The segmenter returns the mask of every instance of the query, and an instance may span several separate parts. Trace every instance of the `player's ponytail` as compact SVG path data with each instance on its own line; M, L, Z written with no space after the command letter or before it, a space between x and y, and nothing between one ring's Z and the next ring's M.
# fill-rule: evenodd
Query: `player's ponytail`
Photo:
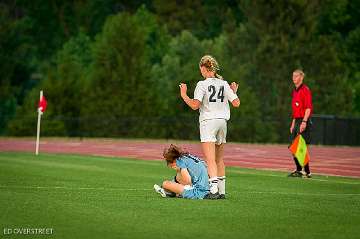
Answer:
M215 72L215 77L219 79L223 80L223 77L220 75L216 73Z
M215 77L219 79L223 79L223 77L216 72L221 70L218 63L214 57L210 55L206 55L202 57L199 63L199 66L202 67L202 66L206 67L209 71L214 72Z

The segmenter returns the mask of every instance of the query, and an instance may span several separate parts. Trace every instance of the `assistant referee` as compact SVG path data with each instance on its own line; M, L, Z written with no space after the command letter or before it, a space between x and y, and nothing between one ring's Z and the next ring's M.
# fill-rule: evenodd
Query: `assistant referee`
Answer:
M312 111L313 113L312 96L309 87L302 83L305 75L303 71L298 69L293 72L292 78L295 88L292 92L292 120L290 128L290 137L291 143L296 136L300 133L303 137L307 145L309 145L311 140L310 136L312 124L311 119ZM303 170L296 157L294 157L294 161L296 166L296 170L289 174L290 177L298 177L311 178L311 174L309 164L304 165L304 169L305 173L303 173Z

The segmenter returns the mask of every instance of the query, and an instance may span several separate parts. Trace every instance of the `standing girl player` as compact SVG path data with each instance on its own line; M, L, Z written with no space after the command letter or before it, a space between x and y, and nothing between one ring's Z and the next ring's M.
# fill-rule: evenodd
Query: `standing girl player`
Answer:
M234 107L240 107L240 101L236 93L239 85L233 81L230 86L218 73L219 66L215 58L209 55L205 55L200 59L199 67L204 80L198 82L194 94L194 99L189 98L187 94L187 85L183 83L179 84L181 96L185 103L194 110L199 109L200 114L199 119L200 137L202 145L202 149L208 166L208 171L210 188L210 192L207 197L211 199L225 198L225 166L223 160L224 145L226 142L227 126L227 122L230 118L230 110L228 101L230 101Z

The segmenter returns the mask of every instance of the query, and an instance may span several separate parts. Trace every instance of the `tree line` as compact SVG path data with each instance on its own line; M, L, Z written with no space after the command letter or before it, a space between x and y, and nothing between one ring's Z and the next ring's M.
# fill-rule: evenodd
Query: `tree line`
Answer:
M306 74L305 81L313 91L314 112L318 114L332 114L340 116L360 116L360 48L359 1L312 0L266 1L234 0L218 1L120 1L22 1L0 2L0 130L2 135L35 135L36 106L40 89L44 90L49 106L44 116L42 133L46 135L64 136L119 137L184 138L194 139L198 137L197 115L180 100L178 83L187 82L190 94L201 78L197 64L204 54L216 56L225 80L239 82L240 109L232 111L232 118L229 123L229 140L253 142L286 142L291 113L290 94L293 87L291 77L294 68L302 68Z

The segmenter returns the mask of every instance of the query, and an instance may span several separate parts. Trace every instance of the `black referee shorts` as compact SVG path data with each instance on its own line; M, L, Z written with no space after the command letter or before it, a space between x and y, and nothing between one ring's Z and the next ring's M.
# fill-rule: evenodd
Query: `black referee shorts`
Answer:
M307 125L305 129L301 134L305 141L307 145L311 143L311 136L312 122L310 118L309 118L307 122ZM296 118L295 121L295 125L293 131L290 135L290 144L292 143L295 138L298 134L300 129L300 126L302 122L302 118Z

